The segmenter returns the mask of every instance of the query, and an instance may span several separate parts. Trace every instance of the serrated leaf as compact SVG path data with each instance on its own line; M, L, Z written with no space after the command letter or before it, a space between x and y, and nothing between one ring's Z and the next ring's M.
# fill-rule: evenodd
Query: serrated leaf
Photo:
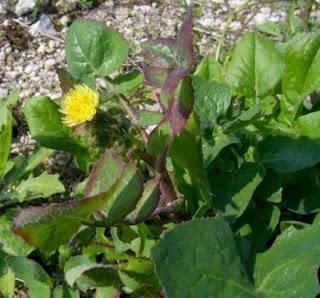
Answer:
M61 193L65 191L65 187L59 180L59 174L48 174L47 172L43 172L42 174L36 177L30 177L26 180L22 181L15 189L18 193L19 202L32 200L38 198L45 198L50 196L56 193Z
M275 47L271 41L257 33L252 32L244 35L236 45L233 51L231 60L228 66L226 80L232 87L236 93L242 96L251 97L262 96L272 89L280 80L282 76L284 68L284 65L282 57L280 53Z
M143 55L145 60L143 67L146 81L151 85L158 88L161 88L168 91L176 89L181 79L189 73L192 67L194 57L192 31L192 16L193 18L192 8L189 8L185 16L184 20L178 33L177 39L160 39L147 41L142 46Z
M121 35L116 32L115 30L95 21L87 20L76 20L71 25L68 32L66 42L66 58L70 73L71 73L74 78L83 80L87 83L92 83L96 76L105 77L116 71L120 67L127 57L128 53L128 47L126 42Z
M252 285L239 256L233 234L228 224L221 219L217 218L204 218L190 221L179 225L165 235L155 246L152 251L152 258L155 264L155 269L165 290L167 296L171 298L194 297L216 297L227 298L231 297L244 298L252 298L254 290Z

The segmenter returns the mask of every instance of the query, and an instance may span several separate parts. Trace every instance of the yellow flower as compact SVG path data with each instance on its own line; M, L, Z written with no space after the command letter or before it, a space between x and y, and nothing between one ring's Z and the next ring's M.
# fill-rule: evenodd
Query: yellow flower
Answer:
M68 126L72 127L83 123L86 121L91 121L96 113L97 108L99 103L98 93L83 84L76 85L67 93L62 102L60 111L64 114L62 121Z

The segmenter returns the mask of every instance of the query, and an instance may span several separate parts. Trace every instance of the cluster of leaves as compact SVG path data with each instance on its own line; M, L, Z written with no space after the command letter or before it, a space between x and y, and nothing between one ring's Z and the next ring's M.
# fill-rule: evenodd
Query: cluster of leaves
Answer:
M30 131L40 148L27 159L8 160L12 127L11 109L16 99L15 94L1 102L0 135L0 173L1 180L0 207L4 211L0 218L0 269L0 290L4 297L12 297L16 279L23 282L31 298L50 297L79 297L80 293L100 297L117 297L124 293L137 297L160 297L165 293L169 297L315 297L320 291L317 275L320 263L319 222L320 200L320 98L317 91L320 87L320 32L284 34L282 38L275 36L269 24L243 35L226 61L221 62L206 56L195 69L192 33L192 10L189 8L176 38L151 40L143 44L144 74L134 73L115 75L128 55L128 44L115 30L93 21L74 21L69 30L66 43L67 70L59 69L59 76L64 93L81 81L99 92L101 101L97 115L92 121L72 129L63 123L58 100L42 97L29 99L25 104L24 113ZM56 149L72 153L76 165L87 176L73 191L65 189L56 175L42 174L34 177L30 173ZM17 212L16 203L49 197L58 192L65 192L65 202L24 208ZM151 87L143 87L144 79ZM278 40L271 42L270 35Z

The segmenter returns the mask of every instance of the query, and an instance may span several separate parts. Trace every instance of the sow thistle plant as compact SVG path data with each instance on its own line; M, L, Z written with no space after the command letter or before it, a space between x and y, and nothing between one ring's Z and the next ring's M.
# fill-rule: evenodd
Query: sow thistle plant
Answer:
M319 276L320 256L319 196L320 158L320 105L319 94L320 32L301 33L283 32L283 41L272 42L272 30L260 29L244 34L222 61L206 57L196 66L192 32L192 9L188 8L176 38L150 40L142 44L143 74L135 72L115 75L128 56L128 44L115 30L94 21L76 20L69 29L66 42L67 71L61 68L58 72L64 96L55 100L45 97L27 99L23 111L29 130L39 147L28 159L9 159L12 130L12 98L0 101L0 175L1 179L0 200L0 291L4 297L13 297L14 287L23 284L31 298L62 297L120 297L123 293L133 297L251 297L317 297L320 292ZM57 174L42 173L39 164L56 150L69 152L79 170L75 175L81 182L75 187L61 184Z

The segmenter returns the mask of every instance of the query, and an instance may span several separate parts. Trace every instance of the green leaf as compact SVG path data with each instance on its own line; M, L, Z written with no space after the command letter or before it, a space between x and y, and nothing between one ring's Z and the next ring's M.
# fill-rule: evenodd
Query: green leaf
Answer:
M10 298L14 297L15 281L15 275L11 268L9 267L8 267L4 269L6 270L0 270L0 294L4 295L3 296L3 298Z
M75 20L72 24L68 32L66 42L66 58L70 72L76 79L80 79L86 82L92 82L95 76L105 77L116 71L120 67L127 57L128 53L128 47L126 41L113 29L109 28L102 24L94 21L86 20Z
M143 221L149 217L152 213L156 207L158 203L160 195L160 188L159 181L156 179L152 179L145 184L144 189L144 190L141 197L137 203L133 211L128 214L125 219L126 222L132 224L136 224Z
M11 140L12 136L12 117L11 112L8 111L7 108L1 100L0 103L0 114L6 113L5 114L6 118L5 117L3 125L2 125L0 120L0 148L1 146L0 155L0 181L4 174L5 173L7 161L10 153Z
M262 293L263 297L269 298L288 297L292 298L309 297L315 297L320 291L320 285L317 278L317 273L320 262L320 249L319 224L315 224L307 228L301 230L297 230L293 228L288 229L278 237L272 247L267 251L257 256L255 267L255 282L257 289L257 293ZM305 277L307 276L309 277L307 283Z
M232 231L226 222L219 218L204 218L190 221L179 225L165 235L155 246L152 251L152 258L155 264L155 269L165 290L167 296L171 298L196 297L216 297L227 298L231 297L244 298L254 298L253 287L242 263L238 253L235 240Z
M284 188L283 197L283 205L291 211L298 214L305 215L313 213L320 211L320 202L319 198L320 194L320 186L318 180L319 175L319 171L316 167L297 173L297 177L294 177L292 181Z
M201 122L201 125L203 129L215 127L218 121L219 117L225 116L230 105L232 96L231 91L228 85L220 83L213 82L208 82L204 79L200 77L195 76L193 79L193 87L195 91L195 100L194 109L200 118Z
M111 83L107 85L108 89L107 94L107 98L110 98L116 95L130 92L139 87L143 85L144 77L142 73L136 72L132 72L130 73L122 74L115 78Z
M310 113L302 116L297 119L297 127L300 134L304 136L308 137L312 139L320 139L320 129L319 131L320 123L320 110L316 112Z
M215 194L214 206L219 210L228 222L233 223L239 218L246 209L252 197L253 193L264 177L264 169L259 164L246 162L242 164L240 168L236 172L231 175L216 175L212 178L211 185L212 192Z
M15 163L13 167L5 176L5 180L9 182L10 183L15 183L32 171L38 166L39 166L41 162L50 156L54 151L54 150L42 147L38 147L27 159L23 158L22 159L21 161Z
M20 202L32 200L38 198L45 198L50 196L56 193L61 193L65 191L65 187L59 180L59 175L57 174L52 175L47 173L48 172L43 172L42 174L36 177L30 177L19 184L15 189L18 193L18 197Z
M78 289L74 290L70 288L65 285L63 286L59 286L54 289L53 294L53 298L80 298L80 294Z
M101 288L103 287L97 288L96 293L96 294L95 298L101 298L112 297L116 298L120 297L120 293L118 289L114 287L110 286L111 287L107 287Z
M215 133L212 140L207 140L203 138L202 141L202 148L204 160L204 164L207 168L215 159L224 148L232 144L239 143L239 139L234 135L233 134Z
M20 236L27 242L39 248L45 252L50 252L57 249L61 244L65 244L77 231L81 225L82 221L88 220L94 211L103 205L103 200L108 198L107 194L80 200L72 200L56 205L46 205L39 207L34 207L26 209L22 209L18 214L14 221L13 230L14 233Z
M258 204L253 204L253 206L249 207L243 215L235 225L239 228L238 232L240 236L245 237L249 240L251 244L255 251L261 251L265 249L265 245L270 237L271 237L279 222L281 212L279 208L270 204L262 202Z
M187 201L189 214L194 215L201 205L205 205L212 206L212 198L207 175L204 166L201 144L201 139L199 131L199 125L194 114L192 114L189 118L183 130L180 135L176 137L169 149L169 157L171 158L174 170L174 180L177 187L181 193L183 193Z
M26 284L30 298L50 298L51 296L52 281L46 271L36 262L32 260L26 258L20 257L9 257L8 260L8 264L15 274L17 278L23 280Z
M134 209L142 193L143 189L143 185L141 177L139 171L134 164L130 164L125 170L122 174L121 178L115 185L108 199L102 207L98 215L96 213L96 218L103 221L105 225L110 225L114 223L118 222L122 219Z
M251 97L262 96L275 87L280 80L282 76L284 68L281 54L275 47L271 41L264 37L256 33L246 33L241 39L234 48L231 60L227 70L227 75L226 79L236 93L242 96Z
M72 288L75 283L84 273L93 269L96 269L100 268L104 269L105 278L106 278L108 274L115 274L115 270L113 265L105 265L94 262L90 260L87 256L83 255L79 255L71 258L66 262L64 269L65 275L65 279Z
M212 57L206 57L204 58L203 58L199 65L198 65L194 74L196 76L198 76L208 81L224 82L223 81L223 74L221 65Z
M29 128L33 137L38 141L40 145L44 147L66 151L71 153L84 155L88 154L88 150L79 143L81 142L72 135L72 130L63 124L61 120L62 116L59 110L59 106L47 97L36 97L27 101L24 107L24 113Z
M314 140L304 137L295 138L293 137L277 135L279 136L270 136L258 144L258 151L265 166L271 168L280 173L291 173L305 168L312 167L320 161L320 140Z
M281 24L272 21L268 21L264 23L258 26L257 25L257 30L262 33L264 33L277 37L281 38L282 36L282 31Z
M11 211L13 210L8 210L0 216L0 244L2 251L10 255L17 256L27 257L34 249L34 247L24 242L21 238L14 234L11 230L11 226L12 218L15 212Z
M295 36L289 43L285 56L286 67L283 79L283 91L290 104L296 106L296 110L302 102L304 96L309 94L320 87L320 50L319 52L320 44L320 33L303 33Z
M141 127L147 127L152 125L156 125L159 123L163 116L161 113L152 111L140 111L139 114L139 118L138 120Z

